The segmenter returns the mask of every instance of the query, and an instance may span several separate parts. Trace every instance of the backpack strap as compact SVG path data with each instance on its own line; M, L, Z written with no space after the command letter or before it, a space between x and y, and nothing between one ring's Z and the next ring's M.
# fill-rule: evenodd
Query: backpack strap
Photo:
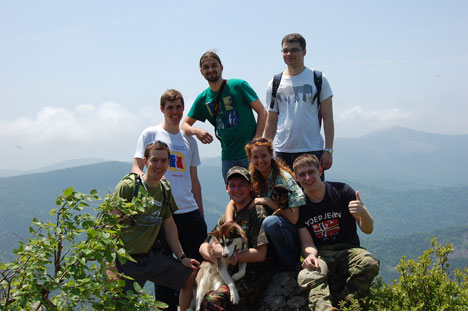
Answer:
M159 181L162 185L162 194L163 198L162 200L162 204L165 205L169 206L172 214L173 212L172 208L170 205L170 195L169 193L170 189L169 182L163 179ZM133 198L132 199L137 197L139 193L139 189L142 184L143 186L143 183L139 174L133 173L131 173L126 176L130 178L131 180L133 175L135 181Z
M320 109L321 102L320 101L320 97L322 85L322 72L320 71L315 70L313 71L314 75L314 83L317 90L317 91L313 99L312 103L317 99L318 118L319 120L319 127L321 127L322 119L322 115Z
M218 140L221 141L221 140L218 134L216 124L217 126L217 121L216 121L218 109L219 109L219 105L223 90L227 82L228 81L224 80L223 81L218 92L218 94L215 100L215 104L213 114L214 121L215 135Z
M277 74L273 77L272 88L272 92L270 104L270 109L272 109L273 108L276 101L276 97L277 93L281 80L283 72Z
M134 194L133 196L134 198L138 196L139 192L139 189L142 184L141 177L140 175L135 173L130 173L134 175L135 175L135 179Z
M172 214L174 213L171 206L170 205L170 192L169 194L170 189L169 182L165 180L161 179L160 182L162 184L163 196L163 205L164 205L168 206Z

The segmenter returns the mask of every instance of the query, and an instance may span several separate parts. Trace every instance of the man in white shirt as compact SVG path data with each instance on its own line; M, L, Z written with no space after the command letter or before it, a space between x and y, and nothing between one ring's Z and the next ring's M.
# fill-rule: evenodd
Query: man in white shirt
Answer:
M287 68L283 73L276 94L276 99L272 102L272 94L273 78L270 82L267 91L268 115L265 130L265 137L274 141L276 156L282 158L291 169L294 161L298 156L305 153L314 154L318 157L324 170L329 169L332 165L332 160L334 133L334 127L332 103L332 92L326 77L322 76L320 97L316 99L317 91L314 78L314 71L304 65L304 58L307 52L305 39L300 34L294 33L285 36L282 40L282 52ZM325 143L320 132L322 117L325 137Z
M207 236L207 228L204 218L201 187L198 177L197 166L201 164L196 140L191 136L187 135L178 127L184 112L184 103L182 95L179 91L171 89L162 94L159 107L164 115L164 120L161 124L145 129L139 137L133 163L132 172L142 174L144 166L144 151L146 146L159 140L167 144L170 151L170 160L169 167L165 175L166 179L170 182L172 191L179 210L175 211L173 217L178 229L180 243L187 257L196 259L201 262L202 258L199 253L199 248ZM155 285L156 298L168 304L170 310L177 309L174 305L178 302L171 289Z

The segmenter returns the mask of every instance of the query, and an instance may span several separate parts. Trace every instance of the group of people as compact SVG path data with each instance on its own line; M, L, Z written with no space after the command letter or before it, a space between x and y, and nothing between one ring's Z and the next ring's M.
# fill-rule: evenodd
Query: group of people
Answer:
M153 206L136 215L122 233L124 247L136 261L109 264L109 275L118 271L132 278L126 280L124 291L134 289L134 281L142 285L148 280L155 282L155 298L168 304L170 310L185 310L189 308L195 278L201 261L215 262L222 254L220 245L208 235L204 215L201 187L197 170L200 160L196 138L203 144L210 144L214 138L210 132L194 126L195 122L208 120L214 127L214 135L220 140L222 149L222 173L230 200L216 227L233 220L243 228L249 241L247 250L235 254L237 261L248 263L246 275L236 283L241 302L234 306L230 303L229 288L224 285L208 292L201 307L206 310L254 310L260 307L264 291L273 273L285 270L298 272L298 285L309 290L309 305L312 310L331 310L336 308L339 301L359 298L366 294L373 279L378 274L379 262L368 251L361 247L356 226L369 235L373 230L373 219L355 191L348 184L324 181L323 171L332 167L334 131L331 88L325 76L305 66L306 42L300 34L293 33L282 38L282 53L287 69L269 82L265 107L247 81L237 79L224 80L222 76L223 66L218 55L210 50L200 57L200 71L210 86L197 97L186 117L182 120L185 105L181 92L171 89L161 95L160 108L165 118L161 124L145 129L139 137L131 174L124 176L113 193L131 203L143 195L153 197ZM288 188L287 208L283 209L270 197L273 189L278 183ZM320 132L323 121L324 140Z

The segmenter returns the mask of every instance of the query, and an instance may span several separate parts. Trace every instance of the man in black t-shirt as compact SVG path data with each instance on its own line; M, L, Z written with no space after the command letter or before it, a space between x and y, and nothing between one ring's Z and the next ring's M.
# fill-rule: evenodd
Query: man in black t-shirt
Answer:
M304 256L303 267L298 276L298 282L301 287L310 289L309 296L309 307L313 310L334 310L339 302L361 297L367 293L372 281L379 271L379 261L375 258L365 249L361 247L357 231L357 225L365 234L371 234L373 230L373 219L360 199L359 192L355 192L349 185L342 183L321 181L322 168L316 156L308 154L303 154L294 161L293 168L297 180L303 188L306 195L306 205L300 207L297 226Z

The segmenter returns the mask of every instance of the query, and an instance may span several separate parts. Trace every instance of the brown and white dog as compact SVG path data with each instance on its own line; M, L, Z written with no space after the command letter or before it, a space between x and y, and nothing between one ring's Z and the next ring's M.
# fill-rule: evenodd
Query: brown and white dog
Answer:
M196 286L194 286L194 297L192 301L192 309L195 304L195 310L200 310L201 303L208 291L217 289L223 285L228 285L230 293L230 301L234 304L239 304L239 295L234 282L244 277L246 270L246 263L238 262L239 271L230 276L228 269L229 264L237 264L236 252L244 250L248 248L248 241L244 231L236 222L229 222L224 224L218 229L209 234L221 244L222 248L222 257L217 259L217 263L206 261L202 262L196 278Z

